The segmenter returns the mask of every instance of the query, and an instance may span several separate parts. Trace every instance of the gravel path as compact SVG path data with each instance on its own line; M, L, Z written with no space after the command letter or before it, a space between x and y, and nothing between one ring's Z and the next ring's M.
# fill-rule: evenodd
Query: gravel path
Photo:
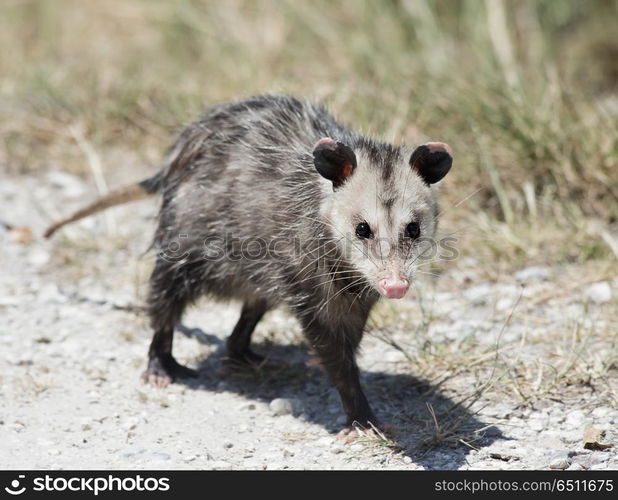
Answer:
M375 331L366 337L360 359L367 395L378 413L394 425L393 441L367 437L345 444L335 438L343 420L337 395L319 369L306 363L309 356L295 321L282 310L270 313L256 331L257 350L290 363L287 368L223 375L221 369L224 340L236 321L238 306L202 302L185 316L175 347L178 360L200 368L201 378L160 390L140 385L150 333L140 308L152 257L147 252L156 204L148 202L112 210L111 216L93 218L68 229L50 243L37 238L49 217L78 206L93 192L80 179L56 172L42 176L0 179L0 218L12 224L31 226L36 238L29 245L14 241L15 233L1 228L0 305L0 468L313 469L515 469L525 468L618 469L618 424L616 364L608 368L608 356L615 356L617 279L609 275L552 299L566 273L560 269L533 267L499 282L486 280L469 258L442 276L436 285L422 285L417 299L381 309ZM614 445L606 450L585 450L582 438L587 424L606 432L600 441Z

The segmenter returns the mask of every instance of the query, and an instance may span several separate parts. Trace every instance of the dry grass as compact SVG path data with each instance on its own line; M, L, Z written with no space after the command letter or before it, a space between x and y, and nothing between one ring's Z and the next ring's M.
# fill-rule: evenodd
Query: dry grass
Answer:
M507 310L495 312L491 321L495 327L486 332L462 333L454 338L444 338L436 334L440 329L435 326L442 318L431 310L430 297L420 295L416 303L404 308L383 303L372 317L371 334L403 355L405 362L401 369L408 370L427 381L427 391L420 396L426 399L437 393L448 396L454 402L451 406L435 408L428 402L426 415L405 417L425 425L423 444L427 446L462 444L473 448L485 429L470 427L470 420L485 408L501 404L514 408L534 408L548 401L564 404L565 408L591 410L598 406L618 407L618 304L615 300L602 307L584 308L580 316L570 316L566 311L573 305L582 305L582 298L573 291L584 284L602 280L606 275L606 268L588 264L582 268L589 274L581 273L582 266L565 267L563 276L552 282L552 293L548 295L518 296ZM438 286L438 292L452 291L452 283ZM453 308L472 307L463 301L451 304Z
M429 138L449 141L456 153L456 167L444 191L445 230L482 249L486 258L513 265L532 260L580 261L618 253L615 225L618 214L618 108L615 55L616 2L527 2L469 0L456 3L424 0L312 2L280 1L175 1L165 2L105 0L100 2L8 0L0 6L0 42L4 50L0 65L1 165L10 172L37 172L47 169L65 170L90 176L93 153L102 167L95 179L98 186L110 171L158 161L174 129L197 115L207 105L256 93L283 92L324 100L342 119L365 131L391 139L416 142Z
M601 203L607 196L616 201L616 97L613 93L615 70L599 48L612 49L616 2L591 2L584 7L577 2L460 2L456 9L449 2L405 1L384 3L366 2L220 1L124 2L112 0L86 4L73 0L55 2L16 0L3 2L1 39L5 52L1 62L3 111L11 119L2 126L8 164L14 168L33 169L48 165L49 155L32 155L28 146L47 152L61 165L84 164L70 129L77 126L97 146L122 145L149 154L164 147L169 130L198 113L202 105L256 93L279 91L326 99L342 117L362 128L389 137L419 140L419 136L446 137L457 150L460 177L475 187L484 187L482 202L489 202L508 221L521 210L534 211L532 196L546 194L565 199L588 194L589 212L604 213ZM513 14L503 21L501 8Z

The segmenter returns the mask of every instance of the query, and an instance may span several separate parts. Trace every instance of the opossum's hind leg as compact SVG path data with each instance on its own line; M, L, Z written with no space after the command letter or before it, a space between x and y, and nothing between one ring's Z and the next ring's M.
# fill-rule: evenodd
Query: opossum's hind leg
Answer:
M173 337L175 324L179 321L187 304L195 298L196 290L192 288L188 276L190 272L189 266L167 261L160 256L152 273L150 281L149 312L154 333L148 354L148 363L146 371L142 375L142 381L157 387L164 387L178 378L197 377L197 372L178 363L172 354Z
M258 365L264 363L265 358L252 351L250 347L251 337L256 326L268 309L268 305L265 301L259 300L244 303L242 308L240 317L230 336L227 338L227 360L233 364Z

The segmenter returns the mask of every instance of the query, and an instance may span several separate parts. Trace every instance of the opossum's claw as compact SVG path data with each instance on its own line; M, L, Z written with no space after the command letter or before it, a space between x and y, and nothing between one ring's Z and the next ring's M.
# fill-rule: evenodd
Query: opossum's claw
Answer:
M354 425L348 426L339 431L336 438L338 441L342 441L344 444L348 444L359 438L365 437L382 438L386 435L392 433L392 426L387 424L380 423L377 425L373 423L369 423L367 427L362 427L358 425Z

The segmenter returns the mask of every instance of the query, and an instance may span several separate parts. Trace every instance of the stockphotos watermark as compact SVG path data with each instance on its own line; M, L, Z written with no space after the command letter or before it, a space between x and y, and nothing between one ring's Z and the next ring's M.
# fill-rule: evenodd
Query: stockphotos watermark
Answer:
M4 489L9 495L18 496L28 491L39 492L73 492L90 493L95 496L105 492L165 492L170 490L169 478L144 477L139 474L127 477L119 477L109 474L105 476L87 477L55 477L45 474L27 478L23 473L14 478Z
M349 256L360 253L373 262L386 261L395 258L406 260L430 261L439 260L451 261L459 258L459 252L456 247L457 237L449 236L441 238L429 238L421 237L412 241L407 239L395 243L385 238L374 238L362 240L353 235L343 235L338 238L317 236L304 240L282 236L241 238L231 234L203 237L182 233L169 239L159 249L159 257L169 262L180 263L186 261L196 262L203 259L210 262L233 261L270 261L293 262L307 258L316 261L329 259L336 260L340 254Z

